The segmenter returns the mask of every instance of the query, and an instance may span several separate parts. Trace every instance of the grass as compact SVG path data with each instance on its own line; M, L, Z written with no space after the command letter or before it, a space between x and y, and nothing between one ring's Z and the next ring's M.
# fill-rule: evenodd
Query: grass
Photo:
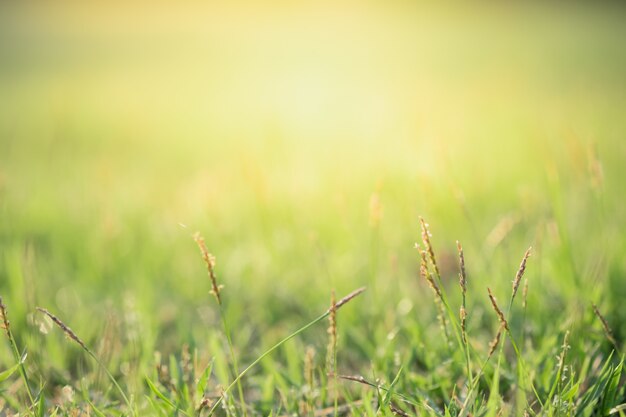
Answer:
M312 5L272 4L269 8L209 5L154 6L149 13L127 6L98 6L97 13L68 2L54 8L0 5L0 288L3 333L0 344L0 415L251 416L419 415L434 416L621 416L626 413L623 365L626 322L625 208L623 202L626 114L626 37L621 6L507 6L469 10L408 4L329 5L323 2ZM362 286L368 290L344 306L341 297ZM144 15L141 26L128 16Z

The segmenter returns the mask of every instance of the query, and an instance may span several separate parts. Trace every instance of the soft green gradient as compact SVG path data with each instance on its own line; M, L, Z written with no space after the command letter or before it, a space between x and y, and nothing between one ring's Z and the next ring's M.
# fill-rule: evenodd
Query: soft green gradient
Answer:
M389 352L409 348L385 343L390 332L421 340L437 327L429 289L417 278L418 258L412 244L419 239L417 215L426 217L455 300L455 239L464 243L470 278L471 329L487 341L493 329L485 288L488 284L504 299L525 248L535 246L528 268L530 305L528 314L537 320L536 334L557 332L574 323L572 341L593 324L595 341L602 336L587 307L592 300L601 306L622 339L626 331L626 313L618 307L626 295L624 176L626 156L626 15L615 5L593 8L581 5L496 5L429 7L408 2L388 3L274 2L270 4L98 4L7 4L0 5L0 287L21 345L29 345L34 371L63 385L81 371L74 351L64 352L65 342L37 335L34 307L41 304L60 316L100 353L104 332L119 343L110 349L111 370L130 364L149 370L153 351L178 352L184 342L205 352L221 342L209 282L191 235L199 229L216 258L227 313L243 365L290 330L327 308L331 287L341 294L361 285L369 286L368 294L340 313L341 346L352 353L343 366L355 372L388 371ZM380 224L371 224L371 196L378 197L383 211ZM321 351L325 345L323 328L302 337ZM216 363L219 379L226 384L227 366ZM9 355L2 355L0 365L9 367Z

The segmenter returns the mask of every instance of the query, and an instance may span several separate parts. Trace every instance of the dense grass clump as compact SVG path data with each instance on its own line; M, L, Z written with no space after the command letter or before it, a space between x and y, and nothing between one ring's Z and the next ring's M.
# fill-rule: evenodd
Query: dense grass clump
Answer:
M39 387L29 381L29 373L36 373L36 366L25 367L26 355L21 356L9 322L6 305L0 300L3 327L14 354L15 364L1 374L4 381L17 371L23 377L4 394L11 399L7 407L29 414L56 414L185 415L254 415L294 413L305 415L360 414L455 416L516 414L544 416L559 415L589 416L623 413L626 391L622 375L623 359L609 323L594 303L590 306L606 339L597 341L591 351L583 338L571 341L570 333L584 334L582 323L566 322L549 347L537 348L546 342L532 331L533 323L526 321L528 286L525 280L522 307L514 310L514 304L532 249L525 252L513 280L508 306L504 310L489 287L482 306L467 307L468 278L464 253L458 241L459 293L461 301L457 318L452 305L458 298L447 294L435 253L428 224L420 218L423 250L416 244L421 258L420 275L432 290L432 300L437 312L440 333L433 330L407 332L409 344L386 353L387 347L369 339L377 349L367 369L357 369L365 364L362 360L348 361L350 373L344 373L343 363L337 363L338 309L363 292L365 288L354 291L337 301L333 290L330 307L320 315L266 349L240 371L228 320L223 311L222 285L217 282L215 257L209 253L204 240L198 233L194 236L208 271L210 292L215 298L222 324L223 344L209 359L197 347L192 354L188 345L183 345L179 355L172 354L167 365L157 354L154 369L141 376L137 374L113 375L103 361L65 322L44 308L36 308L99 365L81 378L80 400L75 398L75 388L68 384L50 399L41 373ZM325 363L314 363L315 348L310 347L305 351L288 347L288 343L326 318L329 322ZM496 324L467 328L474 316L485 313L487 298L493 314L483 320ZM98 368L103 370L117 393L99 392ZM263 397L266 383L281 399L277 402ZM271 355L283 348L287 367L281 370L281 360ZM270 366L247 381L246 377L269 361ZM575 342L579 357L568 354ZM389 379L376 377L377 369L385 375L394 376ZM425 344L437 347L434 351L423 351ZM84 379L91 374L96 379L89 383ZM495 327L493 337L484 331ZM398 335L389 334L386 340L391 341ZM231 395L235 386L239 396Z

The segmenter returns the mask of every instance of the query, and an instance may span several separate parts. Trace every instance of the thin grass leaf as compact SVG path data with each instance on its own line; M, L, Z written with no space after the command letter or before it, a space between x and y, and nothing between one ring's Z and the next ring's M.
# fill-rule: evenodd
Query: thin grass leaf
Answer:
M605 391L606 387L609 383L612 375L615 368L611 365L613 354L612 352L606 360L600 373L600 375L591 388L590 388L584 393L576 411L576 417L583 416L592 414L594 407L600 400Z
M145 380L152 393L160 399L171 408L187 416L190 416L178 406L175 404L161 392L151 380L146 376Z
M208 385L208 381L212 372L214 362L213 358L205 368L200 377L196 385L196 394L200 399L204 396L206 389Z
M2 382L9 378L14 373L19 369L20 365L20 363L19 363L0 373L0 382Z
M392 396L393 396L395 387L399 381L401 375L403 371L403 366L401 366L398 372L389 386L388 389L383 398L383 405L384 407L388 407L390 403Z
M606 415L610 414L609 410L613 407L618 400L617 398L618 394L618 390L623 368L623 360L617 366L612 373L608 382L607 387L602 397L601 406L601 411L602 415Z

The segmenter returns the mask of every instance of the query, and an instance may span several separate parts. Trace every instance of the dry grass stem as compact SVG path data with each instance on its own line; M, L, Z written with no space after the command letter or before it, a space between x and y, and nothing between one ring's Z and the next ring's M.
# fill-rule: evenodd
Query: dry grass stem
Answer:
M367 380L362 376L358 375L338 375L339 378L346 380L348 380L375 387L378 385L372 383Z
M440 272L436 260L433 248L430 240L431 234L428 227L429 226L422 217L418 217L421 225L421 232L422 240L429 257L434 269L436 276L440 278Z
M215 267L215 257L209 253L204 239L199 232L196 232L193 237L198 246L201 252L202 257L207 267L207 271L211 282L212 288L211 293L215 296L220 306L222 303L221 299L220 290L221 286L218 286L216 277L214 269Z
M517 292L526 268L527 261L531 254L532 247L529 247L526 251L521 262L513 283L513 290L511 300L512 302L515 297Z
M522 296L523 295L522 303L522 307L525 309L527 306L528 285L528 279L525 279Z
M612 329L610 327L607 320L606 319L600 312L595 303L592 303L592 305L594 313L598 318L601 321L604 331L606 337L613 346L615 347L616 351L618 350L617 346L617 342L613 335Z
M493 295L491 290L492 289L488 288L488 292L489 296L492 306L498 317L502 326L508 331L509 330L509 326L507 321L502 311L497 304L496 299Z
M65 324L57 317L44 308L36 307L38 311L39 311L49 317L57 326L61 328L64 333L71 339L77 343L86 351L90 353L91 352L84 342L74 333L74 331Z

